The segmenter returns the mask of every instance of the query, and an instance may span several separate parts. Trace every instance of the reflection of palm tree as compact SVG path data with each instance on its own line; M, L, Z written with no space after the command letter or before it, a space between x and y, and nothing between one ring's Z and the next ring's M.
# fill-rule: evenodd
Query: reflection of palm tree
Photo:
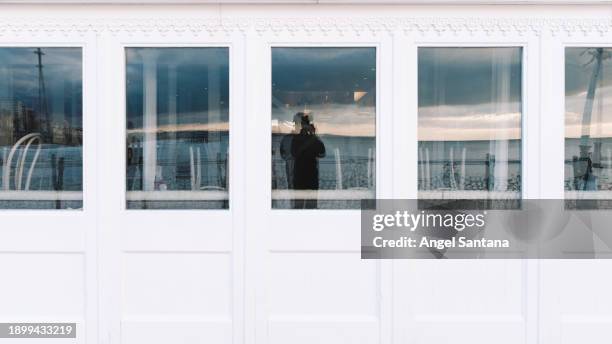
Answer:
M592 173L593 163L591 156L590 130L593 106L598 81L601 77L603 60L610 59L612 55L609 51L605 51L602 47L596 49L587 49L580 55L590 54L591 58L584 66L595 63L588 87L586 100L583 113L580 143L580 157L574 157L574 174L576 188L586 190L592 188L587 185L594 182ZM599 144L596 148L600 148ZM600 154L595 155L600 156Z

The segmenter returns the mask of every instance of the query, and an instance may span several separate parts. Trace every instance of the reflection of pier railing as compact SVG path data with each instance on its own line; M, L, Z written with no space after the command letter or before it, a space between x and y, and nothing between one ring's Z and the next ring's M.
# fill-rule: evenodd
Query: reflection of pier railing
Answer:
M319 159L319 184L320 190L330 190L339 189L343 190L357 188L373 189L375 176L375 163L374 158L361 157L337 159L333 158ZM273 173L273 189L287 189L288 185L288 177L285 167L286 161L282 159L273 159L272 165Z
M487 161L482 159L472 159L470 160L465 160L465 164L468 165L486 165ZM451 162L448 160L430 160L429 163L433 165L436 164L448 164ZM510 164L520 164L522 160L515 159L513 160L508 160L507 163ZM419 165L427 163L424 161L418 161ZM459 164L455 162L455 166ZM502 161L497 161L500 162Z
M597 163L593 162L592 167L587 176L587 164L586 160L581 160L576 157L570 159L565 159L564 164L565 162L565 190L577 190L589 192L594 191L603 190L607 191L612 189L612 157L600 158ZM589 185L586 188L587 180Z
M9 164L10 147L0 147L0 172L3 176L0 179L0 189L17 189L15 183L21 178L21 191L28 189L31 191L57 191L68 190L73 191L82 189L82 151L81 147L47 144L42 144L37 158L35 153L29 153L24 149L20 149L15 154L13 161L17 161L17 164L13 163ZM31 148L36 144L32 142L30 151L34 150L38 151L38 148ZM9 182L12 178L15 181ZM58 163L62 160L63 164Z
M503 190L517 191L521 190L521 160L517 159L505 160L495 160L495 156L491 155L487 155L486 159L463 159L460 161L455 161L447 159L431 160L418 160L418 167L419 172L418 185L419 190L428 190L443 189L472 191L481 190L495 190L496 183L504 184ZM496 165L502 164L506 166L507 173L503 177L495 176L495 170ZM514 174L509 172L514 170ZM469 167L470 171L466 171Z
M203 187L217 186L221 188L225 188L227 184L227 159L199 159L192 154L187 162L182 162L178 163L174 160L157 158L157 166L162 168L162 176L168 168L174 172L169 173L170 179L163 179L163 183L167 185L168 190L197 190ZM141 189L142 179L142 165L132 165L128 167L127 184L129 190L137 190ZM211 171L215 173L206 173Z

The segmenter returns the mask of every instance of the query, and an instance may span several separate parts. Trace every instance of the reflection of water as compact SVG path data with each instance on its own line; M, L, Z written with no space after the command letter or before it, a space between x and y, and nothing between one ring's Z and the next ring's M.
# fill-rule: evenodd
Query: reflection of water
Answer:
M507 140L507 161L495 157L496 146L502 141L487 141L473 140L471 141L419 141L419 175L418 184L419 190L468 190L473 191L478 190L521 191L521 140ZM504 175L496 175L496 167L499 172L501 166L504 171Z
M198 138L191 134L186 134L184 138L168 138L158 137L156 144L156 171L155 190L227 190L229 132L216 132L217 136L213 140L204 132L200 132ZM127 190L143 190L143 168L146 161L143 161L143 149L141 141L138 140L128 143Z
M374 189L375 171L375 137L340 136L330 135L319 135L326 148L326 157L319 159L319 188L323 190L346 189ZM275 133L272 137L272 157L272 189L288 189L289 183L285 167L286 161L281 157L279 149L283 135Z
M53 177L57 178L55 182L60 180L61 190L68 191L78 191L82 190L82 147L78 147L48 144L43 144L40 155L33 169L30 190L48 191L55 190ZM11 147L0 147L0 173L1 173L8 155ZM31 149L26 157L25 170L23 171L24 179L29 171L34 155ZM11 169L10 187L11 191L15 189L14 178L16 172L15 163L17 159L14 157ZM63 164L59 162L62 160Z

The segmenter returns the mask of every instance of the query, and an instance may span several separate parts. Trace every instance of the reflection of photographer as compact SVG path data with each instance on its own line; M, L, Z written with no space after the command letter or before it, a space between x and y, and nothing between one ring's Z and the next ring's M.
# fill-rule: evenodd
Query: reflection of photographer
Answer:
M294 181L293 185L295 190L315 190L319 189L319 174L318 159L325 156L325 147L323 143L315 133L316 131L310 114L301 113L297 113L295 118L300 120L300 129L299 134L294 136L291 147L291 152L295 162L294 169ZM307 208L311 208L316 207L316 200L308 200L303 206Z
M314 135L316 130L316 129L313 123L311 122L309 114L298 113L298 117L301 114L301 127L300 134L305 135Z

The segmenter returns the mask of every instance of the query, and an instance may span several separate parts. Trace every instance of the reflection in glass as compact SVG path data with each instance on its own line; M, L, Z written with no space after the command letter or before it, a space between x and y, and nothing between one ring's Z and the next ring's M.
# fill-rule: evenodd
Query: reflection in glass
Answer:
M82 56L80 48L0 48L0 209L82 209Z
M228 48L127 48L127 124L127 164L126 169L127 207L131 209L211 209L228 208L229 83Z
M360 208L360 199L369 199L375 197L376 53L375 48L272 48L272 207L295 209L331 208L335 209Z
M521 48L433 48L418 48L418 86L419 96L418 131L419 141L418 188L420 198L520 198L521 181Z
M612 116L607 113L611 105L612 66L609 61L612 56L612 48L577 48L566 48L565 55L565 177L564 187L570 198L589 198L612 199L612 152ZM581 204L596 207L602 207L605 203Z

